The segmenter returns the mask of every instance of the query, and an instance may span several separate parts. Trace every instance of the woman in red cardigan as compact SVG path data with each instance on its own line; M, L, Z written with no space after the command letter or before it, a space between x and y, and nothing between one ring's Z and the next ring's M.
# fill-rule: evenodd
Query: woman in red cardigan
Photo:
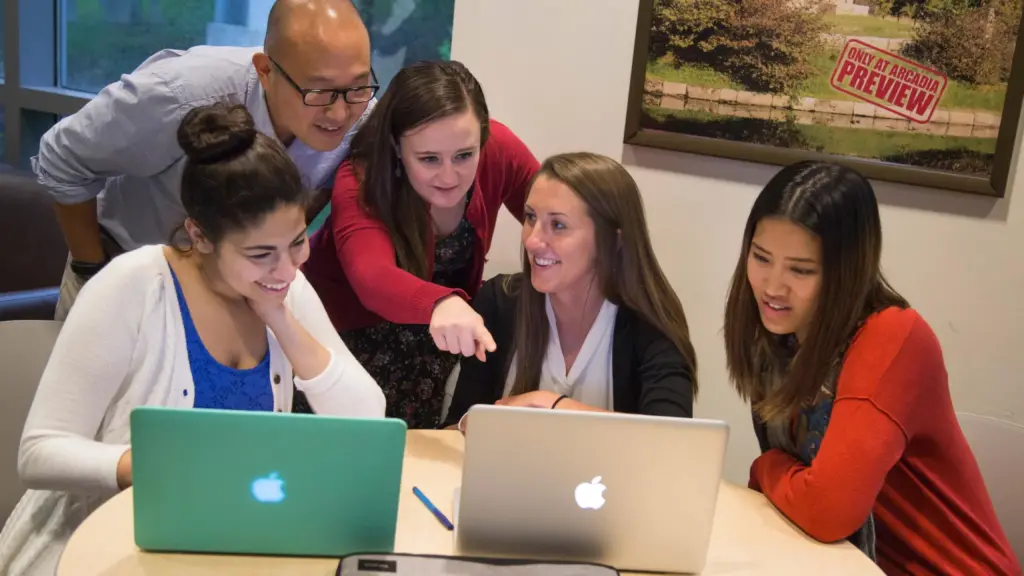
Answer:
M311 253L303 271L316 290L346 344L385 391L388 416L404 419L410 428L435 428L439 422L445 384L461 354L482 359L496 347L481 318L468 303L478 290L500 207L504 205L522 223L526 191L540 164L523 143L505 126L490 119L483 91L471 73L459 62L421 62L402 69L353 140L349 159L339 168L332 196L330 220L311 240ZM295 411L310 411L300 396L296 401Z
M728 368L738 392L753 404L755 427L763 454L753 462L749 482L800 528L819 541L851 540L888 574L1020 575L1020 569L996 516L980 472L955 416L939 341L925 320L887 282L880 271L881 227L876 199L869 182L854 171L830 163L804 162L784 168L763 188L750 213L726 308L725 335Z

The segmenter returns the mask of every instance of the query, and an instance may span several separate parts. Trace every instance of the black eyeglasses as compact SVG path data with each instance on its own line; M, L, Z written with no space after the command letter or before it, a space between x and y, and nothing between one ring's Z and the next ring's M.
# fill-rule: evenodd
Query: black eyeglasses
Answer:
M304 89L297 84L278 63L268 56L269 59L286 80L302 95L303 102L306 106L319 107L327 106L335 103L340 95L348 104L356 104L368 102L376 93L379 88L375 74L371 66L370 72L372 84L344 89Z

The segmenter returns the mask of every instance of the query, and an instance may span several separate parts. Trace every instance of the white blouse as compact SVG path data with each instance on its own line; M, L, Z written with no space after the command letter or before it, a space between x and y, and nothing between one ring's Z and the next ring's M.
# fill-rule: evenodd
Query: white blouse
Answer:
M548 343L540 375L539 390L551 391L590 406L607 410L614 410L612 375L612 348L614 328L618 307L610 302L605 300L583 343L574 363L567 373L551 301L546 297L546 311L550 329ZM504 397L509 396L515 380L517 359L514 354L505 384Z
M116 464L130 445L130 413L136 406L145 405L191 408L195 395L182 319L173 279L162 246L152 244L118 256L84 286L61 330L30 409L20 446L18 470L28 489L0 533L0 574L13 576L43 574L52 575L64 545L77 525L117 491ZM318 414L378 418L384 417L385 401L382 391L341 340L311 285L299 272L284 301L298 322L331 353L330 363L321 374L309 380L298 379L271 330L267 329L275 411L290 411L294 387L303 391Z

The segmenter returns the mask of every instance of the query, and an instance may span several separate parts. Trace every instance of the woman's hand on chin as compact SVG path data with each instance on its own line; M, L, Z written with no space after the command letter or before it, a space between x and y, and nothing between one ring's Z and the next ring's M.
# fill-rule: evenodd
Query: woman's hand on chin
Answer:
M287 320L288 310L284 303L283 299L274 296L262 295L247 296L246 301L249 306L264 323L272 329Z

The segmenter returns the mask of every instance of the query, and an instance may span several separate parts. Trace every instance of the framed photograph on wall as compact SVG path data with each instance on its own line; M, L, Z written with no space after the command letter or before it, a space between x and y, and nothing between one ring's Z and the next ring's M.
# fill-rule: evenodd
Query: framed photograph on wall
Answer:
M1022 17L1022 0L640 0L624 142L631 144L780 165L804 159L824 159L848 165L870 178L1000 197L1005 196L1024 90L1024 44L1017 39Z

